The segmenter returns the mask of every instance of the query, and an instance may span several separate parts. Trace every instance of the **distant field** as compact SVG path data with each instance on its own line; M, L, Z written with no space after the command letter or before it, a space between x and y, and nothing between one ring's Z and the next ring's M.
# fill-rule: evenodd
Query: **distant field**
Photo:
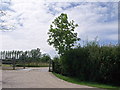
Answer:
M39 62L41 63L33 63L25 64L26 67L48 67L49 65L49 63L43 63ZM24 66L22 65L24 64L18 64L15 66L20 67Z
M28 63L30 64L26 64L25 67L48 67L49 65L49 63L36 63L38 64L32 63ZM13 69L13 65L11 64L2 64L2 69L5 70L12 70ZM16 69L24 68L23 67L23 65L21 64L16 64Z

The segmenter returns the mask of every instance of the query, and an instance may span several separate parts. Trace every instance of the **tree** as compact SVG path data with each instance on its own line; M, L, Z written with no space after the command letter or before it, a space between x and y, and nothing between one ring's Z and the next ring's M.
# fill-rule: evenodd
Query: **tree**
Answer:
M63 55L65 51L69 50L73 47L77 40L78 42L80 39L81 38L77 38L77 33L74 33L74 29L78 26L78 24L74 24L74 21L73 20L69 22L68 19L67 14L62 13L62 14L55 19L52 23L52 25L50 25L50 28L48 33L49 37L48 41L49 45L53 45L53 48L54 46L57 52L58 50L58 54L62 55L62 53Z
M39 48L35 49L32 49L31 52L33 59L38 60L41 56L41 52Z
M38 63L39 59L40 61L41 56L41 52L39 48L35 49L33 49L31 50L32 62L37 62L37 63L33 63L37 65Z
M41 58L41 61L44 62L48 62L52 59L51 58L48 54L43 54Z

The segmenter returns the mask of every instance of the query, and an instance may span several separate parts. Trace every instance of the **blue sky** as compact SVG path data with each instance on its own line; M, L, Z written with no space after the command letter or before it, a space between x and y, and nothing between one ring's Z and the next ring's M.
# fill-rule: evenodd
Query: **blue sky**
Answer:
M70 2L65 2L65 0L61 2L56 2L40 0L34 1L36 0L1 0L0 5L0 10L2 10L6 12L8 16L1 16L3 20L6 20L5 24L12 26L16 26L13 29L15 30L5 31L0 31L1 50L14 50L12 49L19 50L28 50L36 48L40 48L41 49L43 53L48 53L52 56L55 56L57 53L52 46L49 46L47 42L48 37L47 33L50 25L53 20L62 13L66 13L68 16L69 20L74 20L79 26L75 31L81 39L81 43L85 40L89 39L87 40L91 41L94 40L97 35L100 43L117 43L118 41L118 3L116 2L80 2L77 0L78 2L68 1Z

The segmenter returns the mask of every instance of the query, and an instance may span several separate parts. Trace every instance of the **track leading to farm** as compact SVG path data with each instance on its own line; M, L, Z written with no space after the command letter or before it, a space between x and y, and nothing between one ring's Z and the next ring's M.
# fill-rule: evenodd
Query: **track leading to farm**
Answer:
M62 80L57 78L58 77L56 77L50 72L48 72L48 68L47 68L41 67L43 68L31 68L16 70L3 70L2 73L2 88L92 88L87 86L81 85L73 84Z

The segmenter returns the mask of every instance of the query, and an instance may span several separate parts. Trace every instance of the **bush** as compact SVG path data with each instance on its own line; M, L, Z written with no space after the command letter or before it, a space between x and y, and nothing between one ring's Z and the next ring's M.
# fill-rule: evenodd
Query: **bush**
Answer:
M53 72L59 73L60 75L61 71L61 67L60 58L56 57L54 57L52 62L53 62L52 66L53 70Z
M62 55L58 61L56 58L55 63L55 72L57 72L67 76L70 76L77 77L82 80L91 81L106 83L110 83L120 85L120 77L119 79L120 73L120 69L119 71L120 65L120 46L116 45L111 45L101 46L95 42L89 42L91 43L87 43L85 46L81 47L81 46L78 47L65 52L65 54L63 56Z

